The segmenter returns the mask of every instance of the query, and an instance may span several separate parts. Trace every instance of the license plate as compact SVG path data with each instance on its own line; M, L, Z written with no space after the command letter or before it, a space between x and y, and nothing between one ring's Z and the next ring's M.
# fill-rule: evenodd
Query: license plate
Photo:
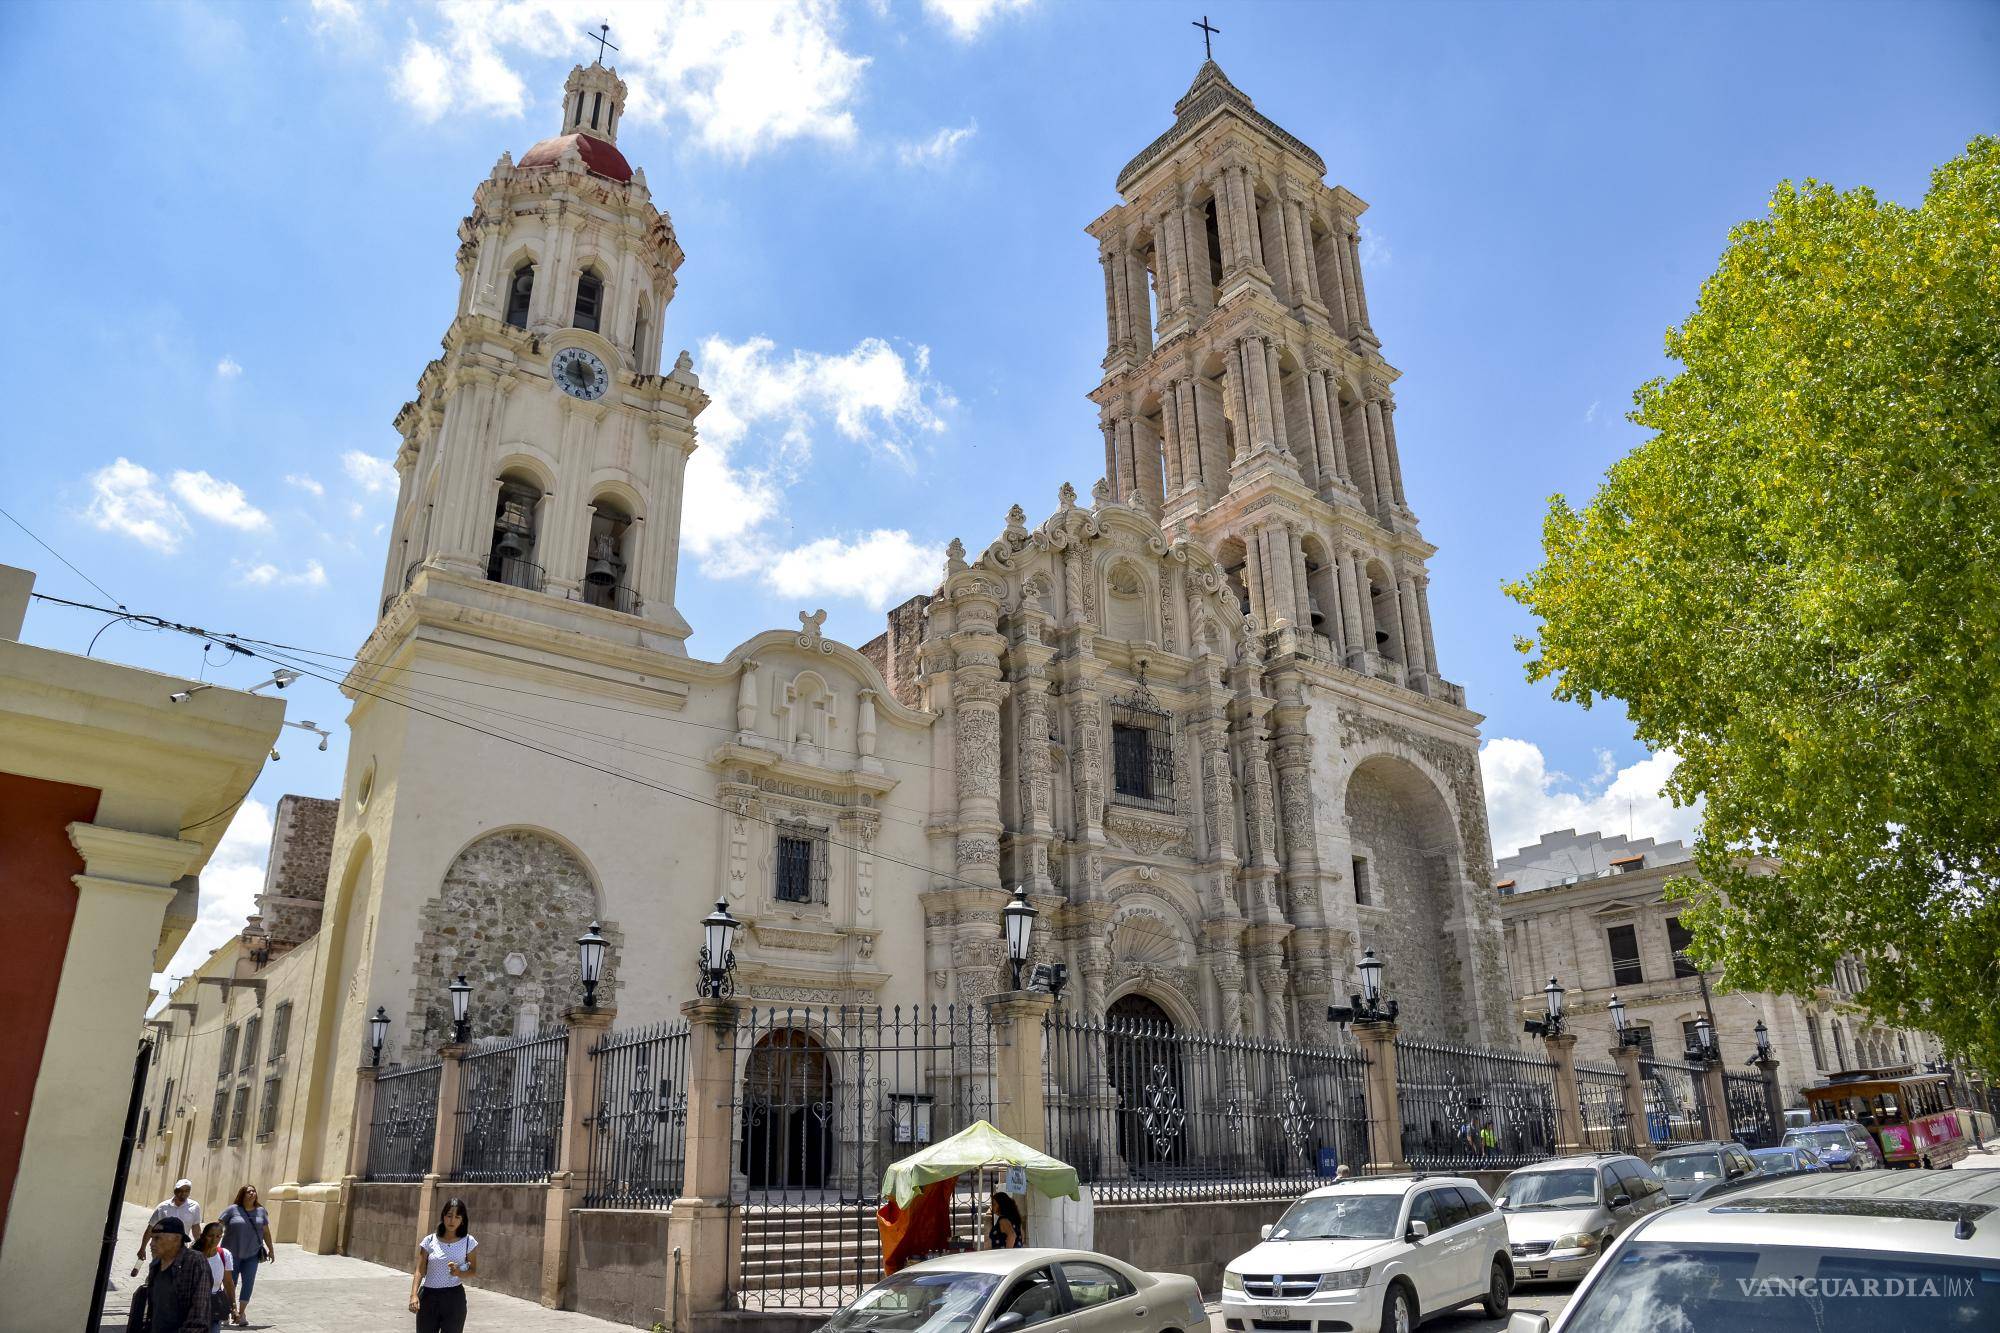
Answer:
M1290 1320L1292 1313L1289 1306L1258 1306L1258 1317L1266 1319L1279 1320Z

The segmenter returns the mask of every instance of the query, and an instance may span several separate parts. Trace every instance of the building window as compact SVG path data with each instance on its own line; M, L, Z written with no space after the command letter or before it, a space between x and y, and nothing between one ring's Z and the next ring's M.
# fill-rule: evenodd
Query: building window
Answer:
M241 1140L246 1120L250 1089L247 1084L238 1087L235 1091L233 1105L230 1117L229 1141L233 1143Z
M240 1071L247 1072L252 1069L256 1061L261 1025L261 1015L252 1015L246 1022L243 1029L242 1052Z
M276 1007L267 1063L276 1063L287 1053L289 1026L292 1010L292 1002L288 1000L281 1003Z
M137 1144L143 1146L148 1137L151 1120L151 1108L146 1106L143 1110L137 1133Z
M1673 975L1677 978L1690 978L1699 975L1700 970L1689 958L1687 952L1692 942L1692 934L1682 924L1678 916L1668 917L1666 924L1673 966Z
M1126 804L1140 805L1165 812L1174 810L1171 742L1166 714L1121 706L1115 711L1111 732L1111 740L1114 799Z
M600 329L603 300L603 283L601 278L593 272L587 270L578 277L574 310L573 324L576 328L597 333Z
M267 1138L274 1132L278 1111L281 1077L276 1075L265 1078L258 1117L257 1135L259 1139Z
M1698 1020L1683 1020L1684 1050L1693 1050L1699 1042L1699 1027Z
M535 268L532 262L525 262L515 270L509 285L508 300L504 323L517 328L525 329L527 325L535 277Z
M778 902L801 904L824 904L827 900L827 873L826 836L823 830L804 824L781 822L778 826L774 893Z
M1809 1015L1807 1020L1809 1040L1815 1069L1821 1070L1826 1068L1825 1052L1819 1018L1815 1015Z
M1837 1066L1837 1071L1843 1071L1849 1068L1848 1059L1848 1051L1845 1034L1841 1023L1835 1021L1832 1026Z
M217 1078L225 1079L233 1072L235 1051L237 1047L238 1029L235 1025L229 1025L225 1031Z
M1634 985L1643 983L1644 979L1635 927L1631 925L1621 925L1608 928L1607 935L1614 985Z
M1656 1058L1653 1034L1651 1024L1637 1024L1634 1029L1638 1035L1638 1048L1641 1058L1647 1060L1652 1060Z
M208 1140L211 1144L221 1142L228 1106L228 1088L218 1088L214 1095L208 1133Z
M1354 900L1358 905L1371 905L1373 898L1370 866L1367 857L1356 856L1352 860L1352 868Z
M175 1079L169 1078L166 1083L160 1109L160 1120L162 1127L162 1132L166 1132L165 1127L168 1123L173 1112L176 1083Z

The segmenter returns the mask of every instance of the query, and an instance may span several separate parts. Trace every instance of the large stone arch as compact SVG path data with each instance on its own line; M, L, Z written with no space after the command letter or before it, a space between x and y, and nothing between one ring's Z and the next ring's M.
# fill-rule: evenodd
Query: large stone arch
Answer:
M513 826L486 833L467 844L450 863L435 894L420 911L408 1029L414 1043L431 1050L449 1040L452 1026L448 984L461 973L472 987L468 1020L473 1038L502 1037L555 1024L563 1010L582 1001L576 938L595 920L609 943L598 991L599 1004L616 1005L623 932L606 916L595 876L575 847L546 830Z

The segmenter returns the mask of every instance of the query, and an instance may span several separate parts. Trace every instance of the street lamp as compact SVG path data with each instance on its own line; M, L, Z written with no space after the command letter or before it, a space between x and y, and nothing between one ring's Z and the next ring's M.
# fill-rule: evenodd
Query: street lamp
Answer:
M372 1051L372 1067L380 1068L382 1050L390 1022L384 1006L378 1006L376 1012L368 1021Z
M1382 975L1385 967L1372 948L1367 948L1357 966L1360 977L1361 992L1351 995L1349 1006L1329 1006L1328 1018L1331 1023L1364 1026L1395 1022L1400 1006L1394 998L1383 1000Z
M463 1044L468 1040L469 1032L468 1007L471 989L464 974L460 974L448 988L450 994L454 1026L454 1044Z
M585 1008L594 1008L596 990L600 980L608 941L599 934L599 924L593 920L585 934L577 939L581 981L584 993L583 1002Z
M1545 1017L1539 1021L1531 1020L1524 1023L1524 1032L1548 1038L1560 1036L1564 1027L1563 1000L1566 991L1555 976L1551 976L1544 990L1545 1000Z
M1002 910L1003 926L1012 979L1011 989L1020 991L1022 970L1029 957L1034 923L1039 914L1027 901L1024 886L1017 886L1012 899Z
M1756 1051L1755 1062L1768 1061L1771 1057L1771 1048L1768 1028L1760 1017L1753 1029Z
M733 943L741 924L729 912L725 900L719 899L713 912L702 920L704 943L698 954L698 994L705 998L725 998L733 993Z
M1716 1044L1714 1029L1706 1015L1695 1018L1693 1040L1685 1054L1688 1063L1718 1063L1722 1056Z

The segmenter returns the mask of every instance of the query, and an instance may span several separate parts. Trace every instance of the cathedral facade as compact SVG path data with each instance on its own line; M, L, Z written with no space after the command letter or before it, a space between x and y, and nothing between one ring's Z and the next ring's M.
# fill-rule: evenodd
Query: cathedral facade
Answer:
M1086 499L1064 483L1038 523L1018 505L976 553L954 541L937 589L892 611L885 634L855 649L823 635L820 612L754 637L715 662L690 657L675 600L684 476L706 398L686 352L664 371L662 334L683 254L673 224L616 146L626 87L597 64L569 75L559 134L495 165L459 230L457 309L412 401L397 414L399 497L385 557L379 621L344 686L351 700L349 761L328 845L323 906L293 887L273 891L253 999L285 996L295 1072L274 1092L268 1178L306 1187L342 1175L369 1014L391 1017L383 1064L420 1061L450 1039L449 982L466 977L475 1038L534 1032L579 999L575 940L595 921L611 943L599 996L624 1026L667 1019L695 992L699 921L720 899L740 921L736 993L753 1004L970 1003L1006 986L998 912L1017 885L1041 912L1037 955L1069 964L1073 1005L1240 1036L1326 1039L1325 1006L1351 992L1364 948L1382 957L1411 1033L1501 1045L1510 1013L1477 758L1477 718L1437 668L1420 537L1402 490L1388 367L1369 324L1353 227L1362 202L1323 183L1324 164L1206 64L1164 134L1120 175L1120 203L1091 225L1104 261L1109 338L1098 402L1108 471Z

